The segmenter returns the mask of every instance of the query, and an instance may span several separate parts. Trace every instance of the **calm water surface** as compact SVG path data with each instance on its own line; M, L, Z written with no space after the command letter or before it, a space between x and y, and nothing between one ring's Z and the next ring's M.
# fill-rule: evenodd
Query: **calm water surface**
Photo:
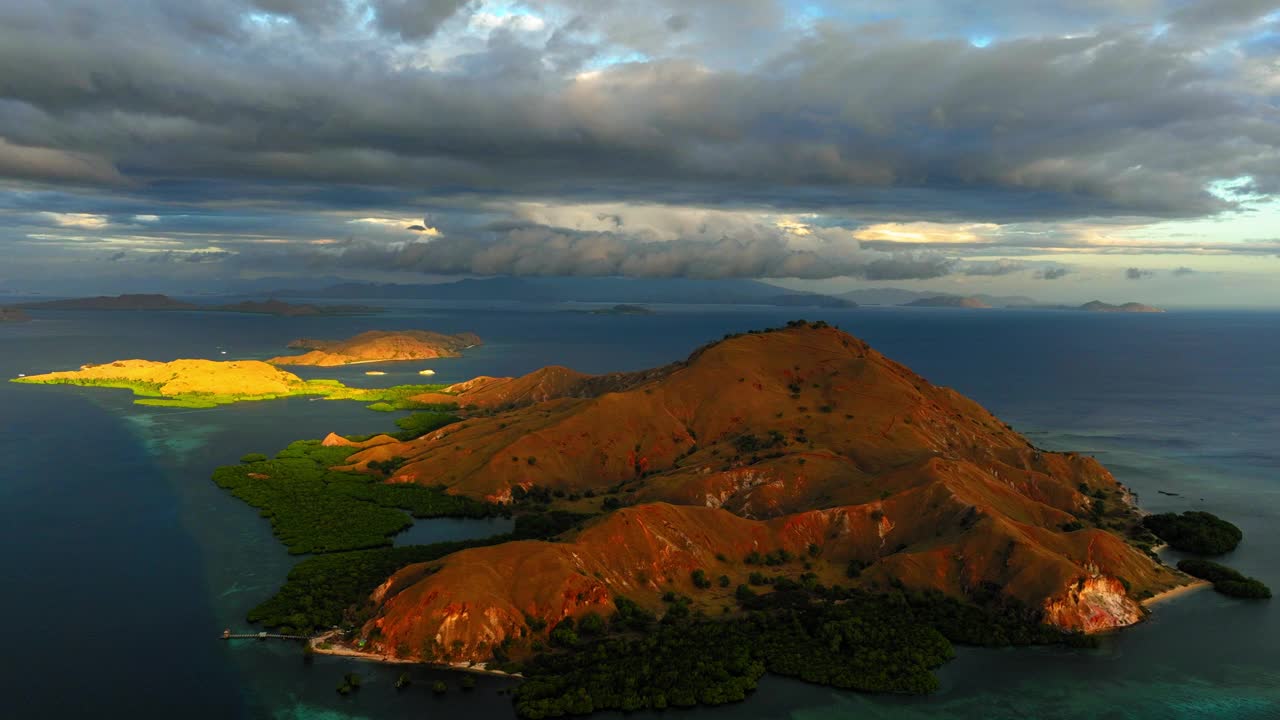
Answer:
M7 638L0 662L1 716L23 718L330 718L513 717L504 680L483 678L476 691L433 697L427 687L450 674L415 668L413 687L399 694L391 686L401 670L325 657L305 666L296 645L217 640L222 627L245 628L244 613L278 588L293 562L256 512L213 486L210 471L249 452L273 452L296 438L390 430L392 417L364 410L359 404L292 399L203 410L139 408L125 392L2 384L0 392L0 549L0 610ZM1247 541L1225 561L1280 588L1280 313L1208 312L1143 316L873 308L839 311L750 308L665 307L655 316L594 316L525 305L465 307L403 303L384 316L355 318L280 318L223 314L44 312L32 324L0 325L0 376L9 377L131 357L262 358L280 354L286 341L297 336L341 337L372 328L478 332L487 342L464 358L382 366L383 378L363 375L375 366L302 372L371 386L422 381L416 371L431 366L439 382L522 373L552 363L590 372L643 368L668 362L725 333L780 324L802 313L838 324L934 381L969 394L1044 447L1094 453L1154 511L1205 508L1241 524ZM835 719L1121 718L1280 718L1280 603L1243 603L1203 591L1160 606L1152 621L1105 639L1099 650L962 650L941 672L943 690L927 699L865 696L769 677L748 703L716 709L666 713L663 717ZM483 535L507 530L503 521L436 520L416 523L396 544ZM354 669L365 677L365 689L346 699L333 691L341 675Z

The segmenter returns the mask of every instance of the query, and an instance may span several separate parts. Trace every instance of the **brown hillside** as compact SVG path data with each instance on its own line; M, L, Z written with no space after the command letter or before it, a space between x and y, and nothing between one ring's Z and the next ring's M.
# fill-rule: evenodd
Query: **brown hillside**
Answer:
M430 359L445 357L459 357L463 349L481 344L480 338L472 333L449 335L434 332L410 330L406 331L369 331L345 340L338 341L302 339L292 341L288 347L311 351L300 355L271 358L268 362L277 365L336 366L360 362L403 361Z
M676 366L672 366L631 373L614 373L602 375L587 375L562 366L548 366L517 378L483 376L447 387L443 393L428 393L412 397L414 401L430 404L441 403L457 404L462 407L478 409L512 409L559 398L592 398L608 392L619 392L661 377Z
M813 566L824 582L842 582L850 559L869 565L858 582L885 584L893 577L907 585L974 597L991 588L1043 612L1045 619L1062 627L1091 631L1131 624L1143 615L1133 597L1174 587L1182 580L1112 533L1094 526L1067 532L1068 523L1124 525L1134 519L1123 488L1092 458L1040 451L968 398L935 386L838 329L802 327L735 337L697 352L688 361L647 374L633 374L585 398L585 377L560 369L510 381L481 380L462 395L496 393L504 386L520 387L489 407L527 401L533 404L448 426L414 441L377 444L352 456L354 466L398 456L408 460L389 481L443 484L456 493L502 502L535 485L572 496L590 490L596 498L560 502L576 509L598 508L602 496L636 507L614 512L566 543L519 543L473 550L400 571L374 598L380 607L365 631L393 647L434 638L454 656L484 660L483 644L523 636L525 614L554 621L619 594L654 605L661 590L675 586L714 606L715 596L685 589L694 566L740 581L749 570L740 561L751 550L821 551ZM1090 516L1092 501L1082 490L1105 497L1110 516ZM543 387L541 402L528 387Z

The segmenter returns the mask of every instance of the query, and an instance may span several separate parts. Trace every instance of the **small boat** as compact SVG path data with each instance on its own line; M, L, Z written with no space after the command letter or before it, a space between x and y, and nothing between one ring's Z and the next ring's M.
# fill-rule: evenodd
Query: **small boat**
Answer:
M418 375L427 376L431 376L436 374L435 370L429 369L426 369L419 371Z
M382 376L386 375L386 372L382 371L366 371L364 375L371 376Z

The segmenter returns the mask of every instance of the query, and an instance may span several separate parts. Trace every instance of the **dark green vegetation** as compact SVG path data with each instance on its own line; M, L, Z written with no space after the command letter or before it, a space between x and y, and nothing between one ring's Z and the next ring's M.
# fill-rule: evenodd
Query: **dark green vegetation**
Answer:
M938 682L931 671L954 656L952 642L992 646L1055 643L1088 644L1087 637L1063 634L1039 623L1033 612L1007 605L982 608L936 593L892 591L877 595L775 578L773 593L759 595L742 585L737 596L746 613L723 621L689 611L689 599L671 594L667 613L661 620L624 598L615 598L616 610L604 636L594 639L579 625L578 632L555 639L565 622L552 631L552 644L560 649L538 655L520 668L528 680L515 691L519 715L533 719L606 710L660 709L673 706L714 705L743 700L766 671L831 686L865 691L922 694L937 690Z
M395 424L401 430L394 436L400 440L405 441L417 438L437 429L459 421L458 417L448 412L440 411L433 412L419 412L396 420Z
M489 505L446 493L443 489L404 484L388 485L381 481L400 464L394 457L373 467L380 475L330 470L345 463L355 449L347 446L325 446L318 440L295 441L273 458L256 452L244 455L240 465L219 467L214 473L214 482L256 508L271 521L276 536L294 553L324 553L297 563L276 595L251 610L247 620L290 633L308 634L339 625L356 628L373 608L363 605L372 591L392 574L410 564L431 561L466 548L520 539L551 538L579 525L592 516L546 508L552 496L544 489L530 488L515 505L516 520L513 532L480 540L437 543L424 546L390 547L392 536L412 524L407 512L416 517L483 517L498 513L511 514L512 508ZM397 420L398 439L410 440L459 420L445 411L420 412Z
M1271 590L1262 582L1254 578L1246 576L1232 568L1211 561L1196 559L1184 559L1177 564L1178 569L1190 575L1212 582L1215 591L1229 596L1250 599L1269 599L1272 595Z
M1174 549L1206 555L1219 555L1234 550L1243 538L1241 530L1235 525L1207 512L1197 511L1188 511L1181 514L1169 513L1148 516L1142 521L1145 527Z
M328 469L343 464L354 449L342 446L327 447L315 440L293 442L273 459L252 461L216 469L212 478L218 485L256 508L271 521L274 532L293 554L333 552L390 545L392 536L413 524L407 512L417 518L441 517L486 517L499 508L447 493L443 489L410 484L386 485L378 475Z
M447 386L440 384L429 385L401 385L382 388L357 389L343 386L343 392L335 392L327 395L328 399L346 399L371 402L368 409L387 412L399 410L445 410L456 409L455 405L440 405L419 403L410 398L426 393L442 393Z
M364 603L376 587L401 568L415 563L432 561L463 549L506 542L513 540L551 537L567 530L587 517L562 511L545 513L531 513L518 516L513 532L477 540L436 543L431 545L383 548L318 555L301 561L291 570L284 585L275 595L250 611L247 620L290 633L308 634L339 625L358 628L374 609Z
M499 542L509 538L505 535L485 540L439 543L431 545L384 548L319 555L300 562L290 571L285 584L276 594L250 611L246 619L288 633L308 634L345 623L355 624L354 607L369 596L377 586L401 568L414 563L432 561L459 550Z
M134 404L151 406L202 409L241 402L262 401L297 396L323 397L332 400L348 400L370 403L369 409L383 411L428 409L443 410L453 407L418 403L410 399L419 394L442 392L447 386L439 384L403 385L381 388L356 388L347 386L337 380L321 379L302 381L283 393L258 394L212 393L191 393L176 395L164 395L161 384L124 378L85 378L63 377L54 378L24 377L9 380L16 383L130 389L137 398Z

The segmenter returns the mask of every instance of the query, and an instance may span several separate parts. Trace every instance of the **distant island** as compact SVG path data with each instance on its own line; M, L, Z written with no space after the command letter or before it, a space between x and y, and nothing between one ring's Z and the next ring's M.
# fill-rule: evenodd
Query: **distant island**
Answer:
M101 296L44 301L25 303L18 307L30 310L192 310L203 309L198 305L177 300L161 294L123 294L115 296Z
M926 380L827 324L796 321L784 328L734 335L696 350L686 360L643 371L593 376L554 366L517 378L480 378L407 399L429 406L453 400L454 410L402 417L394 434L295 442L273 459L259 454L215 472L216 483L260 510L289 551L319 553L295 566L281 591L252 611L248 619L292 634L322 633L309 644L314 652L523 675L514 695L517 712L527 718L730 702L743 699L765 671L846 689L923 694L939 687L933 670L954 656L952 645L1089 644L1088 635L1137 623L1149 614L1144 603L1195 582L1154 557L1157 543L1124 487L1092 457L1041 450L971 400ZM391 538L417 517L494 515L515 515L513 532L482 540L391 548Z
M991 305L977 297L942 295L913 300L904 304L905 307L926 307L949 308L991 308Z
M293 304L278 300L272 299L264 301L246 301L232 304L197 308L216 311L274 315L290 317L330 315L368 315L382 312L381 308L359 305L333 305Z
M1160 313L1165 311L1161 309L1150 305L1135 302L1128 302L1118 305L1111 304L1096 300L1094 300L1081 305L1078 309L1091 312L1118 313Z
M921 291L890 287L856 289L841 293L837 297L865 305L907 305L918 300L927 300L940 297L965 297L952 293ZM978 293L967 296L996 308L1033 306L1038 303L1035 299L1024 296L1000 296Z
M1077 306L1073 305L1028 305L1025 309L1078 311L1102 313L1163 313L1164 309L1136 302L1128 302L1118 305L1094 300Z
M847 299L816 293L808 293L794 292L786 294L776 295L765 299L759 304L787 307L808 307L832 309L849 308L857 308L857 303Z
M275 365L318 366L324 367L362 363L419 360L461 356L461 350L483 344L475 333L463 333L452 335L420 330L401 331L368 331L344 340L320 340L304 338L291 341L287 347L310 351L300 355L274 357L266 362Z
M69 385L129 389L137 396L135 404L168 407L206 408L239 402L268 400L293 396L309 396L366 402L375 410L411 409L427 407L408 398L426 393L447 398L448 391L443 385L409 385L386 388L350 388L335 380L306 380L261 361L218 361L199 359L183 359L167 362L132 359L96 365L86 365L75 371L64 371L13 378L10 382L51 385Z
M24 310L14 307L0 307L0 323L12 323L27 322L32 319Z
M566 312L600 315L654 315L654 311L647 307L641 305L625 304L618 304L611 307L605 308L598 308L585 310L577 309L571 309Z
M17 307L29 310L72 310L129 311L152 310L228 312L293 316L338 315L361 315L381 312L380 308L357 305L332 305L292 304L274 299L263 301L246 301L223 305L204 305L180 301L161 294L124 294L115 296L103 296L46 301L21 304Z

